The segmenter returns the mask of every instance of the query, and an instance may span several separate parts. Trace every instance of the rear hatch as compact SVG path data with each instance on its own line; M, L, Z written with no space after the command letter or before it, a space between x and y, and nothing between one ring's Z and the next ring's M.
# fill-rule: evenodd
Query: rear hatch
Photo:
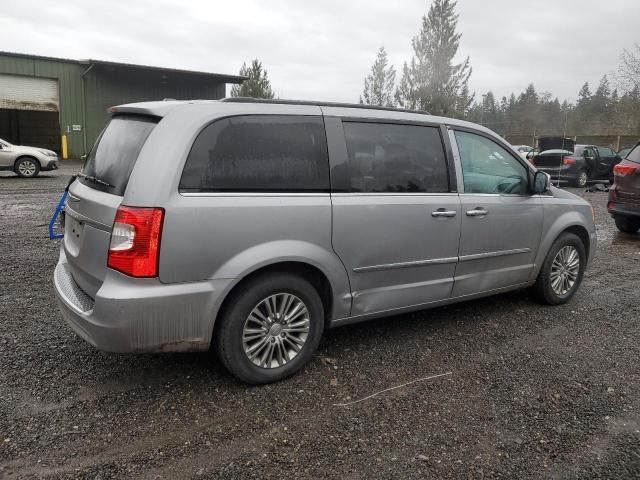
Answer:
M146 140L158 121L156 117L137 115L118 115L113 117L96 142L86 161L79 177L70 187L66 205L65 231L63 246L68 262L68 267L75 281L85 293L94 298L104 279L107 267L107 260L111 231L117 210L121 203L133 167Z
M536 167L544 169L547 168L560 168L563 164L563 159L566 157L570 157L574 154L567 150L548 150L534 156L532 162Z
M617 198L622 202L640 204L640 145L636 145L629 153L626 158L614 167L614 172L615 190Z

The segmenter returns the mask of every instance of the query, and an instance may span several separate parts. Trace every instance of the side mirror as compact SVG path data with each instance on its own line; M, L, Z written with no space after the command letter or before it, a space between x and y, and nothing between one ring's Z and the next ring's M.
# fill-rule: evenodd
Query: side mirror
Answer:
M541 171L537 171L534 176L533 187L533 194L541 194L546 192L550 189L551 185L551 177L548 173Z

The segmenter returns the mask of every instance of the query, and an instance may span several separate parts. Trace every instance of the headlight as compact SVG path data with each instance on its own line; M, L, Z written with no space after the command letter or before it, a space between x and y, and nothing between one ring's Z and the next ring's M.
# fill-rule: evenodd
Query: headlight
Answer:
M53 157L57 157L57 154L54 152L50 150L43 149L39 149L40 152L46 156Z

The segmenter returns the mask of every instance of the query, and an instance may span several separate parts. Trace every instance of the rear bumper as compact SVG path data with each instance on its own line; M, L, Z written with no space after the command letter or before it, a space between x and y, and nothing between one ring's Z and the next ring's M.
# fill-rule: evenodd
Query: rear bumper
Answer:
M209 349L215 316L223 297L222 293L228 290L231 280L221 280L173 284L162 284L156 279L134 279L108 269L105 280L94 299L85 294L74 281L63 252L54 273L54 286L61 312L65 320L79 336L101 350L124 353L142 352L196 351Z
M613 216L627 216L640 217L640 204L628 203L618 201L614 201L613 205L608 209L608 213Z

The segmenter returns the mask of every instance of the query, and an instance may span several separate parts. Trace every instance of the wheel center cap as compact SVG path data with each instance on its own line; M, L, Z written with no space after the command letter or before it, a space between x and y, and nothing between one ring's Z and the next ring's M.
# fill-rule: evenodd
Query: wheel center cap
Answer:
M279 336L282 331L282 325L278 323L274 323L270 328L269 333L272 336Z

